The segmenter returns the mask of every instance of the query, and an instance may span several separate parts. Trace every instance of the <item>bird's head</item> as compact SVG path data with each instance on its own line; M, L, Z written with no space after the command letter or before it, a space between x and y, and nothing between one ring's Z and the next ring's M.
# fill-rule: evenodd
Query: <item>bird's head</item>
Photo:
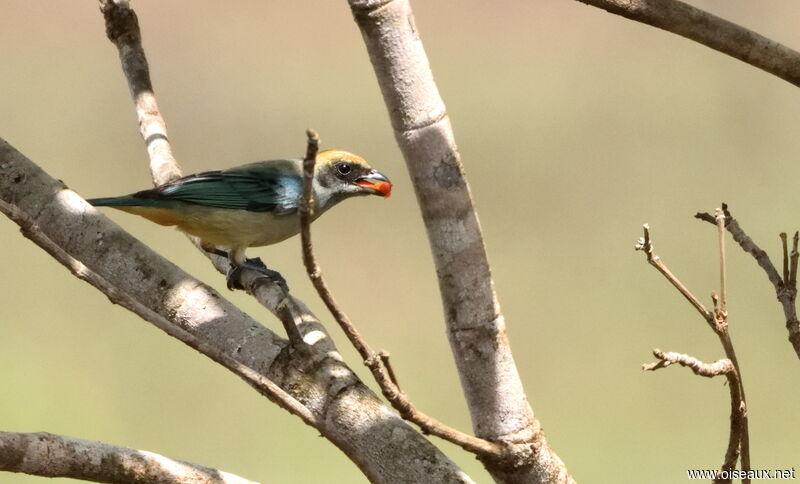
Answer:
M315 197L319 205L324 207L348 197L363 195L379 195L385 197L390 197L392 185L388 178L376 170L372 169L363 158L345 151L333 150L326 150L318 153L313 185Z

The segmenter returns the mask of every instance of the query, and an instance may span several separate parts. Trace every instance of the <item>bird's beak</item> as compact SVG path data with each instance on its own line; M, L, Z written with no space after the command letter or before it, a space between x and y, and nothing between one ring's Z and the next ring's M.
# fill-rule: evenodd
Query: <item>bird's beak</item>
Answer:
M371 170L367 175L358 178L355 182L359 185L374 190L375 194L379 194L387 199L391 194L392 184L386 176L375 170Z

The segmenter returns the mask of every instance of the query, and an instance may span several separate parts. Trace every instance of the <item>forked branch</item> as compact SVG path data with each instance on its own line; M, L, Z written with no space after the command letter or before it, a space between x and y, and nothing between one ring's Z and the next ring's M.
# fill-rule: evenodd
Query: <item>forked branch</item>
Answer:
M714 216L709 215L718 227L720 289L719 294L713 292L714 312L709 311L667 267L654 252L649 226L645 224L643 228L644 234L637 244L635 248L644 252L649 263L657 269L695 308L719 338L727 357L712 363L705 363L690 355L672 352L664 352L658 349L652 351L660 361L643 365L642 370L652 371L675 364L690 368L697 375L707 377L725 375L728 381L731 405L729 440L721 470L734 470L741 455L741 466L743 470L750 470L749 445L749 437L747 421L747 410L740 370L728 329L726 252L725 247L724 229L726 221L725 212L721 209L717 209ZM730 482L719 479L714 482Z
M798 240L800 236L796 231L792 239L792 247L789 251L786 232L780 234L783 252L783 261L782 274L777 270L766 252L762 249L749 237L729 211L727 204L723 203L722 208L726 220L725 227L734 239L745 252L750 254L765 272L769 280L773 284L777 298L780 303L785 316L788 338L796 354L800 359L800 322L798 318L796 305L797 289L798 254ZM696 213L695 218L711 223L716 224L715 217L708 213Z

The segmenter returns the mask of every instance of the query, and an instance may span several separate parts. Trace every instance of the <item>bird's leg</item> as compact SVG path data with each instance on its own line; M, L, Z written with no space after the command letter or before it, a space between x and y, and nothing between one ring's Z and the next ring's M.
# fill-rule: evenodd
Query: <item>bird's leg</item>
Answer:
M248 258L241 264L237 264L232 261L227 276L227 286L229 290L238 289L245 289L241 280L242 270L246 268L256 271L260 273L259 279L262 278L269 282L273 282L281 286L287 291L289 290L287 282L280 273L267 267L260 258Z
M282 275L278 272L267 268L267 267L260 258L245 258L243 250L233 249L229 251L222 250L211 244L201 243L202 249L207 252L222 257L228 258L230 262L230 267L226 276L227 282L227 286L229 290L240 289L245 289L241 281L242 269L247 268L259 272L266 281L276 283L288 291L288 285Z
M204 241L200 241L200 246L205 252L226 258L230 258L229 252L224 250L220 249L212 244L208 243Z

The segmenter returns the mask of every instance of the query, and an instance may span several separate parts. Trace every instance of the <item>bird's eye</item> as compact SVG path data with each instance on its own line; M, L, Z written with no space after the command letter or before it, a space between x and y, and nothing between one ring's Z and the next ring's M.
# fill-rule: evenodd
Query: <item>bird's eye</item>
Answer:
M352 170L352 166L348 163L341 163L337 165L338 174L345 175L345 176L349 174Z

